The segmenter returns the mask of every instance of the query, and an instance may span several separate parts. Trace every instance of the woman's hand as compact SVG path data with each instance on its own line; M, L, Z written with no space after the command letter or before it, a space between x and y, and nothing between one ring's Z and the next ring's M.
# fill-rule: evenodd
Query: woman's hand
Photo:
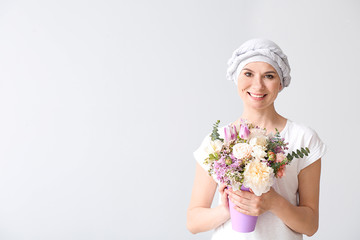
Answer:
M226 190L227 185L225 184L221 184L219 187L218 191L219 191L221 199L222 204L225 208L225 209L229 211L228 194Z
M190 202L187 214L187 227L191 233L196 233L208 231L216 228L230 219L229 207L228 206L227 193L223 193L226 186L219 186L203 167L198 163L196 163L196 171L192 193ZM218 187L221 194L223 204L217 206L213 208L211 208L212 201Z
M229 199L236 205L235 208L238 211L245 214L253 216L258 216L262 214L267 211L271 210L273 204L276 200L276 197L279 196L272 187L268 192L261 195L262 196L257 196L250 190L250 192L246 191L239 191L241 190L234 191L230 189L225 190L229 195Z

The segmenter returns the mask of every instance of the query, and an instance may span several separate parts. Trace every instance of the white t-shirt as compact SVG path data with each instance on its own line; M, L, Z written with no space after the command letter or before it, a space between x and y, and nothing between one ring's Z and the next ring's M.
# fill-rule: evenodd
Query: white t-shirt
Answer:
M279 179L276 179L273 186L274 190L294 205L298 205L298 175L300 171L322 157L326 151L326 146L321 140L313 129L300 124L298 124L288 119L285 127L280 133L281 137L285 138L285 142L289 143L287 152L289 153L302 147L308 147L310 151L309 155L302 158L294 158L289 166L288 164L285 171L285 176ZM275 215L270 212L266 212L259 216L256 225L255 231L250 233L240 233L233 230L232 231L231 220L228 221L216 228L212 236L212 240L261 240L263 239L270 240L274 239L279 240L296 240L303 239L303 235L295 232L289 228ZM194 156L197 162L207 171L208 167L203 162L207 155L204 149L210 141L210 134L205 137L205 138L199 148L194 152ZM224 137L223 129L225 126L219 128L220 137ZM214 176L214 180L219 183L217 179ZM221 198L219 198L219 205L221 202Z

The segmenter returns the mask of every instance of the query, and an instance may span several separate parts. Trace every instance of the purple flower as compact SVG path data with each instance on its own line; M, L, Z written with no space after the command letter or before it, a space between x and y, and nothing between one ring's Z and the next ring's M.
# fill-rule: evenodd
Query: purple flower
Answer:
M224 130L225 142L229 142L230 138L230 135L228 127L225 127Z
M237 132L236 126L232 125L230 127L231 136L231 140L236 140L237 138L238 133Z
M240 125L239 136L243 139L248 139L248 138L250 134L250 132L246 124L242 124Z
M233 140L236 140L237 136L237 131L235 126L231 125L230 125L224 128L224 130L225 142L229 142Z
M275 153L284 153L284 151L282 147L280 146L276 146L275 151Z

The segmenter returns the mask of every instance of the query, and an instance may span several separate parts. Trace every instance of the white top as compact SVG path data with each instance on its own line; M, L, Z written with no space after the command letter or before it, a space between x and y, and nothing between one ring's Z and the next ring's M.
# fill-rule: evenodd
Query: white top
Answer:
M273 186L274 190L294 205L298 205L298 175L302 169L308 166L323 156L326 151L326 146L321 140L313 129L294 122L288 119L285 127L280 133L281 137L285 138L285 142L289 143L287 152L289 153L302 147L308 147L310 151L309 155L302 158L294 158L289 166L287 165L284 176L280 179L276 179ZM232 230L231 219L215 229L211 240L261 240L263 239L270 240L274 239L279 240L296 240L303 239L303 235L295 232L289 228L275 215L270 212L266 212L259 216L256 225L255 231L250 233L240 233ZM194 152L194 156L197 162L207 171L208 167L203 162L207 156L204 150L211 138L209 133L205 138L199 148ZM219 127L219 135L223 138L224 134L223 127ZM214 180L219 183L215 177ZM221 203L221 197L220 199L219 204Z

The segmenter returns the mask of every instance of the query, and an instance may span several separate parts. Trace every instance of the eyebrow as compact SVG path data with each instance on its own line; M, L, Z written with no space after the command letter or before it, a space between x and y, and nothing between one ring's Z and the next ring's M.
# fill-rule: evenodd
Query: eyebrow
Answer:
M276 72L272 71L269 71L265 72L265 74L268 73L272 73L276 74ZM247 68L243 68L243 70L247 70L251 72L254 72L252 70Z

